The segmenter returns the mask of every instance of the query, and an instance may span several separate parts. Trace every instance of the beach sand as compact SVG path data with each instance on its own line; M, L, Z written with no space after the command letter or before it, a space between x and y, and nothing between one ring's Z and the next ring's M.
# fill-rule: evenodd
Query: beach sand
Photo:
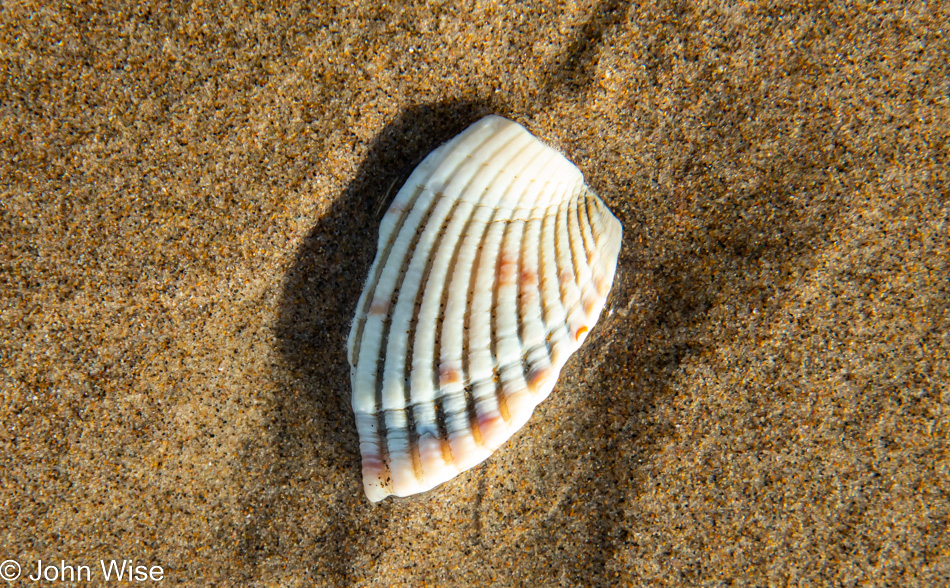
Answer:
M0 559L93 565L116 557L163 568L163 585L217 586L942 586L950 582L950 278L948 7L939 3L861 6L735 3L724 9L688 2L541 2L517 4L365 3L307 9L264 3L7 4L0 12L0 423ZM516 120L575 162L625 227L618 273L605 314L527 426L488 461L430 493L371 505L363 495L344 343L375 247L381 210L425 153L489 112Z

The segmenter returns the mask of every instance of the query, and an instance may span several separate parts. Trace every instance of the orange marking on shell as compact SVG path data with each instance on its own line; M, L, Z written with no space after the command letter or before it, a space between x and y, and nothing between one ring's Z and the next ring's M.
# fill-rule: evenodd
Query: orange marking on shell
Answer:
M441 450L443 459L446 464L453 464L454 460L449 442L447 439L440 439Z
M499 411L502 417L506 424L511 422L511 415L508 408L506 399L503 395L499 395L498 401L498 405Z
M499 264L497 277L500 285L510 285L514 282L517 271L517 265L518 261L517 257L507 254L502 254Z
M562 270L558 276L561 287L569 283L574 282L574 276L572 272L566 270Z
M450 366L442 365L440 368L439 382L441 387L451 384L455 384L461 382L461 375L458 370Z
M476 445L483 446L484 440L476 418L475 423L470 420L469 424L469 428L471 432Z
M369 310L369 315L381 316L385 316L388 312L390 304L390 300L387 298L375 298Z
M537 369L532 369L529 375L528 382L528 386L532 393L537 392L541 385L551 377L551 370L548 368L539 368Z
M590 329L586 326L580 326L574 334L575 341L580 341L583 337Z
M536 271L530 268L524 268L521 273L519 287L522 289L527 289L537 285L538 281L538 276Z
M497 448L507 437L506 433L507 427L505 421L499 414L495 416L481 416L477 418L477 427L474 427L479 430L481 444L492 449Z
M602 276L597 278L596 283L597 292L601 297L606 298L608 293L610 284L605 277Z
M590 316L594 313L595 306L597 305L597 300L592 297L588 297L584 302L584 310L587 315Z
M390 206L386 213L387 214L398 214L402 213L405 209L404 204L394 201Z

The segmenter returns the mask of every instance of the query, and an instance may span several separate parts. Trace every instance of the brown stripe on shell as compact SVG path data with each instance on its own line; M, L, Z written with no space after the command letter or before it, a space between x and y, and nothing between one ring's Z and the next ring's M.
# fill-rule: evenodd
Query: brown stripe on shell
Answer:
M420 282L426 286L417 289L412 317L409 324L408 343L404 369L407 379L411 377L413 366L415 333L418 327L419 316L426 293L431 285L428 280L437 253L446 234L447 227L452 221L462 201L458 199L453 204L444 219L431 248L426 254L426 262ZM435 366L439 365L438 358L442 319L441 314L437 321L433 347L436 359L431 365ZM445 425L445 411L444 400L441 395L437 395L435 399L437 415L442 414L442 426L439 430L441 436ZM418 440L419 435L413 414L409 429L410 445L413 439ZM438 391L442 386L440 370L432 369L432 375L434 388ZM411 390L408 386L405 391L407 409L410 413L414 412L414 404L411 397ZM454 178L459 169L469 161L464 161L446 178ZM475 175L474 173L458 193L463 193L470 184ZM456 236L455 252L462 239ZM507 143L495 147L495 152L504 148ZM423 231L430 229L427 224ZM444 310L444 296L442 306ZM451 456L451 447L449 451Z
M375 266L372 277L364 287L367 291L363 307L357 314L355 320L357 321L356 332L352 349L352 355L349 359L351 364L357 364L367 316L370 314L370 309L375 301L375 291L381 275L384 270L395 241L391 239L378 254L380 261ZM423 183L417 187L411 199L413 205L408 207L401 213L393 232L399 232L419 196L425 189Z
M470 333L472 313L472 306L478 286L479 268L481 264L481 258L484 252L485 242L493 223L507 221L507 219L496 220L499 210L496 206L487 220L476 242L479 243L471 273L464 315L463 340L463 368L465 376L467 402L471 407L471 411L476 414L476 423L479 424L489 418L478 410L478 404L474 396L474 387L468 385L471 380L468 354L470 347ZM498 383L497 370L494 375L495 389L495 396L499 411L506 423L511 420L504 399L500 397L500 387ZM493 325L496 318L495 314L497 287L493 281L492 285L493 293L491 305L491 319ZM541 154L537 154L524 164L524 168L530 167ZM497 358L496 351L493 347L490 351L493 361ZM498 245L500 250L504 243L504 232ZM497 267L495 273L490 276L498 276ZM513 160L523 152L519 151ZM495 339L491 337L493 344ZM493 327L491 333L495 332Z
M528 245L528 237L534 233L532 229L534 219L530 214L528 219L523 221L521 241L519 250L518 287L516 292L517 318L517 336L522 350L522 376L528 385L529 390L536 392L538 388L537 381L540 371L528 360L533 354L532 349L526 349L526 336L525 332L529 294L537 294L536 302L538 314L541 318L542 336L547 347L547 339L543 334L544 324L543 313L539 283L539 276L541 269L540 248ZM532 208L537 208L538 200L545 191L541 188L532 203ZM541 222L537 224L537 236L539 241L541 236ZM545 350L546 361L550 364L550 349ZM530 253L533 258L530 263L526 263L526 257Z
M462 338L462 371L457 382L462 384L463 403L471 435L478 446L483 444L481 431L472 429L472 422L477 423L478 413L467 362L468 340L468 325L463 323ZM474 292L475 284L485 236L497 216L499 208L495 207L481 229L479 238L473 242L478 244L467 292ZM461 238L457 242L445 277L441 307L444 312L447 302L447 298L458 261L458 257L465 240ZM434 350L434 362L439 366L442 362L441 354L442 334L441 329L436 335ZM507 170L501 168L485 185L483 193L494 188L496 180ZM474 219L477 206L476 203L467 219L461 234L467 235ZM471 315L470 309L473 296L466 296L463 320L467 322ZM512 155L510 160L514 161L529 148L531 144L525 144ZM512 142L503 145L502 149ZM440 382L439 390L443 387Z
M391 462L392 443L397 437L388 435L389 427L386 417L390 411L383 408L383 389L385 385L385 369L392 323L392 313L398 303L400 294L420 237L430 222L432 215L437 208L442 197L442 193L436 192L428 203L424 213L420 218L410 239L409 245L399 263L399 268L390 299L390 303L381 324L382 328L374 375L375 391L374 407L377 412L377 427L381 457L388 463ZM406 403L409 410L405 410L406 428L406 443L409 448L413 447L415 427L414 416L410 403ZM391 240L390 244L395 243L405 226L398 231L394 228L392 232L397 235L396 239ZM377 286L382 272L377 272L376 280L372 286L374 292ZM426 179L428 183L438 169L438 165ZM415 465L418 456L410 453L410 458ZM462 164L464 160L451 170L453 175ZM357 337L362 338L362 329L365 325L365 320ZM424 189L415 195L415 203ZM379 266L384 269L389 262L388 258L386 263ZM404 394L409 394L409 387L405 388Z
M596 256L596 247L590 224L588 201L588 193L585 188L578 204L578 220L581 231L584 244L585 256L585 260L593 273L594 271L594 260Z
M410 382L413 365L415 333L418 327L419 315L426 291L435 256L446 236L446 228L451 222L462 200L457 198L443 217L441 225L431 246L425 253L425 263L420 282L423 286L416 289L407 337L407 351L404 356L403 375L404 381ZM417 250L418 243L421 235L431 230L432 215L444 197L444 193L438 193L433 199L425 217L419 224L419 228L412 238L400 272L399 289ZM408 425L407 436L408 446L418 451L419 432L416 425L415 406L412 400L411 386L406 385L404 391L404 402ZM470 163L470 159L460 159L450 173L445 175L444 187L448 188L461 169ZM442 396L438 396L435 401L436 422L439 414L443 415L444 428L444 409ZM491 142L496 133L487 137L478 145L479 149ZM432 370L433 383L438 387L438 375L436 370ZM474 172L463 187L458 192L462 194L474 176ZM387 351L387 347L381 346L380 351L384 355ZM412 456L414 462L420 458L415 452ZM493 145L496 152L503 146ZM441 428L440 435L447 434ZM386 331L388 336L390 323Z
M380 335L380 344L376 362L375 379L375 398L374 405L377 412L378 435L380 439L380 455L389 465L390 447L388 441L388 426L386 422L386 412L383 408L383 392L386 356L393 310L410 264L414 247L418 242L421 232L417 230L413 235L405 255L400 262L400 268L386 312L386 317L382 320L383 329ZM439 195L435 193L420 221L418 226L425 226L437 205ZM377 273L376 282L373 287L374 292L381 273ZM362 339L362 327L358 336Z

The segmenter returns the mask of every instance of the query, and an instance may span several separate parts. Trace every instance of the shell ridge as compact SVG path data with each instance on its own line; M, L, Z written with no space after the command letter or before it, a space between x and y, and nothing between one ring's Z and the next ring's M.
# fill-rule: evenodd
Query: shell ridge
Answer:
M541 258L542 270L539 278L545 335L549 355L554 359L554 346L551 335L555 330L562 327L565 323L567 316L560 290L557 242L556 244L557 222L560 205L544 218L541 229ZM558 189L561 194L566 191L566 186L559 185Z
M524 220L513 220L504 227L499 251L497 255L492 292L490 336L491 353L497 384L495 388L496 399L502 409L502 415L509 427L509 432L513 429L512 425L526 419L525 412L534 408L525 405L524 394L526 383L519 372L512 377L504 376L514 371L504 369L504 364L522 364L523 358L521 353L509 355L509 348L513 346L508 333L501 334L500 321L512 322L514 337L518 338L518 330L521 317L518 311L518 283L523 261L524 249L520 246L516 256L512 256L510 249L514 243L523 244L526 225ZM524 210L529 207L522 205L530 194L530 190L523 190L512 210ZM557 161L559 156L555 151L555 157L549 157L541 167L542 172L552 160ZM509 277L515 278L510 285L505 279ZM514 272L504 266L514 264ZM504 295L503 305L499 303ZM539 197L540 191L534 197Z
M592 276L591 285L596 284L596 278L598 277L599 253L596 246L596 241L593 236L591 218L589 212L589 201L594 197L585 184L582 188L581 197L578 203L578 220L583 240L584 248L584 255L583 260L586 264Z
M398 271L398 276L393 288L388 296L397 298L396 304L390 304L390 310L399 306L398 294L402 289L402 285L410 269L419 241L423 234L440 202L444 203L437 193L430 191L433 196L428 202L424 211L420 214L417 222L411 226L406 226L391 240L391 244L404 241L404 235L409 234L408 241L405 247L401 248L402 255ZM469 161L464 157L453 162L448 173L452 174ZM428 183L418 186L421 193L429 189ZM450 150L442 160L448 159L452 152ZM445 170L440 167L433 172L441 171L444 176ZM388 312L386 317L391 320L392 312ZM491 138L482 137L483 143ZM435 175L434 173L426 180L429 181ZM388 258L385 265L390 263Z
M583 318L583 324L579 329L575 337L579 346L584 336L589 332L590 324L590 318L594 313L597 307L598 300L591 287L593 280L591 268L587 263L587 257L580 219L580 210L579 193L575 191L571 203L571 214L569 218L569 227L570 231L572 259L575 270L575 278L580 294L581 310Z
M544 237L545 226L550 220L552 207L548 205L544 216L525 232L524 239L532 234L533 268L534 275L533 290L529 293L526 288L522 288L519 300L521 314L529 327L533 322L526 322L530 313L538 332L529 338L525 323L519 324L519 339L523 348L523 376L533 392L552 364L552 346L548 335L550 317L546 317L544 297L542 287L547 269L547 257L551 254L546 249L547 242ZM547 180L544 191L561 194L565 191L563 185L557 184L551 189L551 182ZM519 284L526 287L529 280L522 279ZM529 245L522 243L522 250L526 252Z
M372 266L361 296L357 304L358 313L351 328L349 339L349 362L352 367L357 362L367 315L368 315L375 291L381 275L392 248L392 242L387 242L377 255ZM401 228L412 207L411 206L402 211L397 222ZM420 186L413 194L412 203L414 204L423 190Z
M572 308L565 301L569 298L564 292L570 292L569 285L562 277L567 270L565 266L566 256L564 238L569 236L563 229L562 219L566 219L567 207L570 198L562 198L552 221L548 237L553 245L553 253L551 263L555 273L549 277L557 286L557 290L560 295L553 299L559 304L561 319L549 325L545 338L550 348L549 355L551 359L551 376L543 385L541 396L547 396L560 374L561 369L574 350L573 342L570 337L565 335L570 335L569 319ZM565 194L571 190L571 186L565 184L562 189ZM564 335L556 335L559 331L563 331Z
M448 440L450 436L447 421L442 367L444 363L442 355L444 315L437 323L433 349L433 365L441 366L439 372L433 371L433 377L437 392L436 401L441 409L439 412L442 416L440 434L444 428L444 439ZM459 256L465 240L459 237L454 244L452 253L441 284L441 307L444 313L448 307L448 301L451 291L450 287L459 263ZM466 235L476 217L476 209L473 205L465 219L460 235ZM457 375L453 378L448 374L446 379L458 379L464 381L464 373ZM470 411L474 408L469 408L469 398L466 390L464 403ZM454 462L455 458L449 443L447 452ZM470 183L461 194L466 195L471 184ZM504 146L509 145L518 137L512 137L511 141ZM488 184L494 183L495 177Z
M454 247L445 269L444 278L437 286L441 291L441 300L444 318L450 310L449 304L454 303L454 299L448 299L452 289L445 287L451 285L458 270L459 257L462 248L469 242L467 238L459 238L454 241ZM469 192L476 191L483 193L488 192L492 186L502 174L500 173L493 176L479 190L473 189L470 182L461 193L462 200L467 203L472 202L464 198ZM464 224L459 232L460 235L467 235L470 228L478 216L478 206L472 204L468 214L464 219ZM446 359L441 352L441 329L435 339L435 364L441 364ZM508 147L515 140L523 137L516 136L503 147ZM490 214L497 211L490 207L483 207L490 211ZM515 155L523 151L527 145L523 145Z
M475 408L471 387L468 381L466 354L464 350L465 346L465 334L463 329L462 336L463 340L460 366L461 370L459 377L463 387L464 401L470 422L474 422ZM456 243L446 276L447 283L443 285L442 308L448 311L449 297L451 284L455 277L458 267L461 250L464 244L464 239L459 239ZM443 327L441 323L437 337L437 344L434 351L436 365L440 365L440 376L442 366L450 362L447 358L443 357L443 340L444 334ZM472 214L466 220L462 234L468 234L476 213L473 206ZM477 428L473 428L473 435L477 445L482 445L482 440ZM466 307L468 301L466 296ZM440 388L442 383L440 377Z
M432 233L430 225L432 218L440 204L446 206L452 198L444 194L440 197L436 193L435 196L429 203L425 214L416 225L416 229L410 237L400 268L400 279L393 291L402 295L397 297L396 304L392 306L396 311L416 302L422 281L408 288L403 288L404 279L411 272L417 271L421 273L425 271L423 263L428 261L428 254L424 251L419 251L419 243L424 234L428 238ZM460 169L467 166L472 167L469 158L461 158L455 162L447 174L441 174L450 178L457 176ZM407 337L409 344L413 341L412 336ZM444 216L440 221L444 222ZM409 316L415 317L415 313ZM444 178L441 183L445 184ZM392 329L391 323L388 328ZM490 136L486 141L491 140ZM484 142L476 147L480 147Z
M413 250L423 232L418 230L418 226L425 226L439 201L434 193L432 198L426 203L426 208L419 214L420 218L410 229L407 224L389 241L388 246L384 252L386 257L379 264L380 271L373 285L363 290L367 295L367 314L370 310L383 274L389 265L393 249L406 234L410 234L408 249L399 251L402 256L396 280L389 295L391 297L398 292L406 276L407 266L411 259L406 253ZM390 473L389 487L391 491L391 459L389 442L383 443L381 439L389 439L389 428L385 413L382 409L382 394L381 387L383 380L379 362L387 347L381 332L372 334L379 337L379 345L374 365L372 393L376 423L375 431L370 432L368 441L376 445L379 460L386 466L385 470ZM421 196L427 191L428 183L443 167L446 161L456 150L448 148L443 154L442 160L434 168L424 184L414 186L413 208L408 209L414 212ZM390 304L386 311L386 316L380 326L386 330L386 344L394 305ZM361 346L365 331L366 315L364 315L358 338L357 348ZM358 354L356 368L358 378L361 366L366 366L371 358L367 356L363 362ZM354 408L359 396L370 393L368 389L363 391L356 389L353 394ZM466 158L460 158L451 166L452 171L466 162ZM483 142L489 141L491 137L485 137ZM383 259L378 254L377 261Z
M568 316L568 322L570 349L569 354L573 353L578 347L578 337L583 335L586 325L586 318L583 314L583 304L584 292L580 285L575 252L576 246L574 233L571 221L572 217L572 208L576 201L573 195L566 203L564 212L563 225L565 244L565 262L570 271L567 287L572 294Z
M474 167L478 167L478 160L476 160L470 156L469 161L468 160L469 165ZM413 315L413 321L418 322L420 309L416 309ZM418 359L421 365L425 364L425 357L420 357L416 358L414 353L414 360ZM420 291L422 291L422 295L424 295L424 290L420 288ZM425 278L429 278L426 274ZM428 256L428 252L426 255Z
M502 258L502 250L505 234L510 228L509 220L514 207L499 207L494 213L503 215L499 223L488 223L482 232L479 239L481 249L480 256L488 255L488 258L481 259L478 269L474 274L471 288L473 295L470 300L466 318L470 325L477 312L482 312L486 315L488 331L484 343L477 341L478 345L487 344L487 352L489 356L489 372L485 374L491 377L491 382L486 381L480 382L474 378L470 371L467 375L473 383L473 396L478 420L488 429L489 445L496 446L509 436L508 425L510 419L497 370L497 351L495 344L497 296L499 265ZM544 168L551 158L549 152L538 148L518 172L538 166L538 160L547 155L540 167ZM511 184L501 197L502 201L513 188ZM483 387L492 387L490 392L477 390ZM475 306L476 296L480 302L478 310ZM480 292L485 292L484 296L479 297ZM536 139L532 146L537 147Z
M407 339L407 347L404 357L403 374L409 373L411 378L412 361L414 334L418 326L418 315L420 311L422 298L425 294L424 288L420 288L416 293L416 302L410 322L410 332ZM404 386L404 401L406 405L406 412L411 416L408 423L408 435L410 439L410 446L414 454L418 451L418 444L419 434L415 417L415 409L412 400L412 386ZM433 252L437 251L446 235L443 229L437 236L432 247L426 255L426 267L420 284L426 284L431 273ZM451 219L461 202L456 199L446 218ZM424 474L421 465L415 472L417 483L423 481ZM438 397L436 393L436 415L438 415Z
M517 346L521 351L518 357L511 356L509 364L519 364L521 374L514 377L515 394L522 394L522 390L530 390L530 374L527 368L528 358L524 335L528 318L526 309L527 283L525 276L526 257L530 253L537 259L538 249L532 245L528 247L528 236L533 234L529 220L523 220L520 225L521 234L519 245L518 265L515 275L515 282L512 294L514 298L512 308L516 322L514 336L517 340ZM546 189L551 182L545 181L535 195L534 200L530 202L531 208L537 208L538 202L546 193ZM498 362L498 374L506 372L504 363L499 357ZM534 411L534 403L529 401L529 410ZM555 159L554 163L560 163L559 159ZM537 261L532 265L537 266ZM493 337L493 341L497 338L502 337Z
M585 260L594 275L594 261L597 257L596 245L592 234L591 223L589 208L590 193L585 186L582 192L583 196L579 202L578 207L578 216L579 222L582 232L582 236L584 244Z
M380 254L394 242L391 238L394 232L398 234L419 196L424 190L427 183L444 162L465 146L467 142L480 134L478 129L473 126L428 154L410 175L397 193L388 209L387 214L399 209L400 215L398 221L391 226L385 220L381 222L380 233L377 243L378 252L373 264L373 268L385 266L386 256ZM360 301L367 297L368 289L364 288ZM368 302L363 311L364 315L369 310ZM374 273L371 269L370 276Z
M489 213L489 217L484 226L479 230L477 238L473 238L473 244L475 251L472 268L469 273L466 289L466 297L462 315L463 319L462 340L462 365L463 381L466 388L466 403L471 406L469 413L474 412L476 420L481 420L493 408L489 406L486 410L485 403L477 397L475 388L476 384L472 376L471 365L471 323L475 298L477 294L479 269L483 263L484 245L485 236L494 222L499 209L495 206ZM483 442L486 436L481 435Z
M578 285L582 293L582 300L585 319L591 315L591 308L596 305L596 297L592 295L590 286L593 281L592 269L587 261L588 254L587 245L584 234L584 227L581 215L580 191L577 191L573 199L573 215L571 219L571 227L574 243L572 250Z
M508 135L503 143L490 152L478 153L479 157L471 156L466 163L466 172L470 169L473 173L466 178L460 171L452 176L453 187L457 183L463 184L457 189L456 198L451 209L444 219L433 242L425 253L426 265L420 281L426 287L417 289L412 316L409 323L408 341L410 347L407 351L406 356L413 359L405 367L414 370L421 365L430 366L427 370L433 392L434 414L435 426L441 440L448 438L445 420L446 409L445 402L440 390L437 370L431 369L432 363L425 361L424 355L414 347L423 311L427 308L426 301L438 295L441 301L441 293L435 293L439 286L438 279L431 279L433 268L443 247L449 245L453 247L461 240L454 234L448 235L448 226L470 219L473 211L465 200L464 196L477 176L476 171L482 166L481 161L485 158L504 150L521 136L510 128L502 128L502 136ZM437 315L434 323L433 354L438 352L436 344L438 340L441 321ZM463 203L468 209L468 217L458 217L457 212ZM408 401L410 407L418 404L413 401L410 386ZM418 431L414 431L416 441L420 437ZM455 241L444 241L447 236ZM442 268L438 268L437 274L441 274ZM452 455L450 446L447 454ZM426 469L423 465L423 477ZM414 426L419 427L417 421Z
M593 210L589 212L592 220L592 229L595 241L600 249L604 241L603 240L608 232L608 224L610 220L609 213L605 214L606 208L599 198L594 198L591 203Z
M457 315L463 320L463 326L461 332L462 348L468 347L466 340L471 314L471 304L474 298L477 272L469 272L467 279L462 277L461 270L465 268L458 266L453 269L450 288L462 293L461 300L465 303L460 305L453 298L451 308L447 307L446 312L446 318ZM484 236L494 222L498 222L497 215L505 210L502 206L485 206L479 207L487 211L488 218L480 222L473 232L467 232L466 238L462 244L462 248L473 255L472 263L465 267L477 269L483 262L482 257L484 250ZM500 181L510 174L506 173L493 178L491 183L485 188L484 193L488 194L490 198L497 198L498 190L493 188ZM514 156L513 160L521 157L525 150L531 146L530 142L524 145ZM466 369L461 381L468 381ZM440 358L452 359L444 353ZM478 213L472 217L473 222Z
M591 281L598 301L598 306L602 306L606 300L607 290L604 275L605 271L602 262L603 254L594 233L594 222L591 210L592 203L597 197L587 189L584 200L584 211L585 244L589 242L587 249L587 261L590 268L592 277Z
M425 191L427 184L441 167L470 142L474 142L480 138L485 142L491 138L481 136L486 134L473 126L429 154L423 161L410 175L395 197L387 212L395 210L397 205L402 207L399 218L384 234L382 222L377 247L377 254L371 267L369 275L357 305L359 311L352 327L348 343L349 359L351 366L358 362L360 346L367 316L370 310L381 276L387 265L392 249L405 227L405 223L411 214L419 198ZM414 231L418 228L418 223L410 228ZM395 233L397 239L391 239ZM408 205L403 204L408 200Z
M568 224L570 243L570 249L572 257L572 265L574 269L575 283L580 291L582 300L585 294L584 284L587 282L585 272L588 269L585 262L586 255L581 253L584 248L583 235L580 228L579 201L576 190L571 199L568 220Z
M385 367L393 314L397 305L390 303L386 311L386 316L382 323L382 330L379 335L380 341L375 360L374 383L374 409L377 420L377 435L387 441L380 443L380 457L388 466L390 474L390 484L395 483L395 476L393 471L394 459L394 448L398 456L399 433L390 425L397 417L389 415L389 411L384 408L383 388L385 384ZM400 266L391 296L396 298L398 303L399 293L408 271L408 266L411 262L413 250L423 232L417 231L410 237L410 242L402 257L399 261ZM438 198L434 197L428 204L417 226L425 226L438 205Z
M414 185L421 186L426 185L432 176L446 161L450 161L453 156L466 149L471 149L470 143L477 143L489 140L499 126L495 121L491 124L479 125L471 125L460 133L428 154L412 172L403 184L403 188ZM402 188L397 193L387 212L391 212L395 208L411 209L414 203L405 201ZM383 233L381 224L380 243L390 240L391 232Z
M467 363L469 353L463 353L460 378L460 394L454 394L443 387L442 392L447 402L446 417L450 441L457 445L461 454L460 469L467 469L486 459L491 452L484 445L485 439L477 423L481 413L471 376L471 365ZM468 284L463 288L459 284L459 291L465 294L464 303L459 308L463 325L461 347L471 350L470 335L474 301L480 290L473 283L477 284L481 266L484 264L485 236L499 214L504 215L504 207L494 206L487 209L489 217L471 238L467 245L475 249L479 264L471 267ZM513 164L518 163L523 166L529 165L537 155L531 153L536 140L524 131L524 143L508 158L509 166L498 167L498 172L486 185L483 191L483 198L489 198L491 203L504 198L506 191L497 189L506 181L510 189ZM446 309L447 315L455 309ZM473 292L473 296L468 296L469 291ZM527 157L527 163L521 161ZM457 277L453 271L453 280Z
M507 424L511 423L511 415L507 405L507 400L504 394L502 381L501 381L497 351L497 306L499 279L493 279L491 286L490 321L489 330L490 351L491 361L493 365L494 379L495 383L494 394L502 416ZM502 256L496 254L493 277L497 278L500 269ZM509 229L509 225L506 224L503 230L502 239Z
M528 317L529 295L529 287L535 288L537 284L537 275L539 271L540 253L536 244L537 237L529 245L528 238L532 235L536 236L534 229L535 223L525 219L522 225L522 231L519 249L518 269L516 275L515 300L514 307L517 323L515 334L518 346L521 350L520 357L516 358L512 357L512 363L520 363L521 371L520 380L516 385L520 387L523 382L526 389L531 393L531 383L530 354L526 344L526 329L531 329L533 317ZM536 193L532 204L532 208L537 208L540 200L546 194L551 182L547 179ZM526 271L526 259L529 254L534 258L530 266ZM543 324L539 306L537 320ZM532 273L535 277L532 283L527 272ZM530 408L532 412L536 405L532 400ZM504 369L499 362L499 374ZM554 159L554 163L560 163L559 159ZM540 305L539 298L536 304Z
M525 258L529 253L528 237L532 232L529 225L530 220L523 221L523 226L519 250L520 252L516 277L516 314L518 319L517 324L516 336L522 349L524 349L525 333L527 318L527 307L528 303L525 299L527 295L527 274ZM537 252L532 243L530 251L536 255ZM541 190L535 200L536 204L543 190Z
M556 278L559 288L561 305L564 311L564 324L569 335L572 335L571 321L575 306L574 298L578 296L571 287L574 283L573 271L568 256L569 243L564 242L569 239L566 229L567 200L563 200L558 209L557 218L555 225L554 238L556 266L557 273ZM566 340L567 350L558 354L562 357L568 355L573 351L569 336ZM558 349L566 343L559 340L555 345Z
M393 234L397 234L402 227L402 222L412 209L418 195L424 188L431 176L438 170L439 166L451 153L450 144L444 144L428 155L410 175L399 189L380 221L380 233L378 241L378 248L390 243ZM398 212L398 216L394 217Z
M536 164L538 159L542 156L547 154L543 152L538 152L535 156L528 164L526 168ZM543 160L543 164L540 166L539 173L544 171L550 164L552 158L549 157L545 160ZM492 222L494 222L510 224L514 222L524 222L522 221L513 221L507 218L499 220L492 218ZM489 230L489 226L486 226L481 235L481 240L484 241L485 236ZM511 210L529 210L529 208L520 206ZM470 286L470 290L474 290L474 276ZM471 313L465 313L469 321L470 319ZM497 270L496 272L491 275L497 275ZM502 236L502 242L504 237ZM535 202L537 200L536 196Z
M426 288L417 288L413 299L413 313L410 320L407 346L414 346L415 337L427 290L431 284L429 277L432 271L435 256L440 249L447 235L446 228L452 221L457 210L462 202L458 195L462 194L475 176L478 168L477 162L470 157L464 160L452 173L446 176L444 191L420 233L433 232L431 245L419 249L417 241L410 249L413 253L413 260L426 260L419 284L428 284ZM415 464L421 458L418 454L418 436L416 417L411 400L412 387L404 387L402 408L407 415L406 432L408 457L413 466L413 475L417 484L422 481L419 476L422 470L421 462L417 471ZM403 378L407 369L413 369L413 363L404 359L413 357L414 350L409 348L403 357ZM448 208L444 215L434 213L440 206ZM402 476L400 471L399 486L411 483ZM436 417L440 411L438 394L436 396ZM399 351L389 354L387 349L387 356L392 355L393 359L400 355ZM482 149L488 142L483 142L476 149ZM396 494L404 494L401 490ZM433 227L440 228L433 231ZM461 183L461 187L456 186Z

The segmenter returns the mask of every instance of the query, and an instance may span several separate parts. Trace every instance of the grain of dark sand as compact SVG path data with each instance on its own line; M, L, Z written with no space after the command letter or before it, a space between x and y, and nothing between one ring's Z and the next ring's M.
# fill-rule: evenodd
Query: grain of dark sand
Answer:
M614 2L477 4L464 9L440 2L289 7L267 3L15 3L0 8L0 422L0 559L91 564L111 557L164 566L164 585L301 586L322 585L941 586L950 579L950 480L948 119L948 10L945 3L856 4ZM488 462L430 493L373 507L363 498L344 344L362 282L374 253L380 208L426 152L489 112L515 119L574 161L626 228L618 276L604 317L527 427Z

